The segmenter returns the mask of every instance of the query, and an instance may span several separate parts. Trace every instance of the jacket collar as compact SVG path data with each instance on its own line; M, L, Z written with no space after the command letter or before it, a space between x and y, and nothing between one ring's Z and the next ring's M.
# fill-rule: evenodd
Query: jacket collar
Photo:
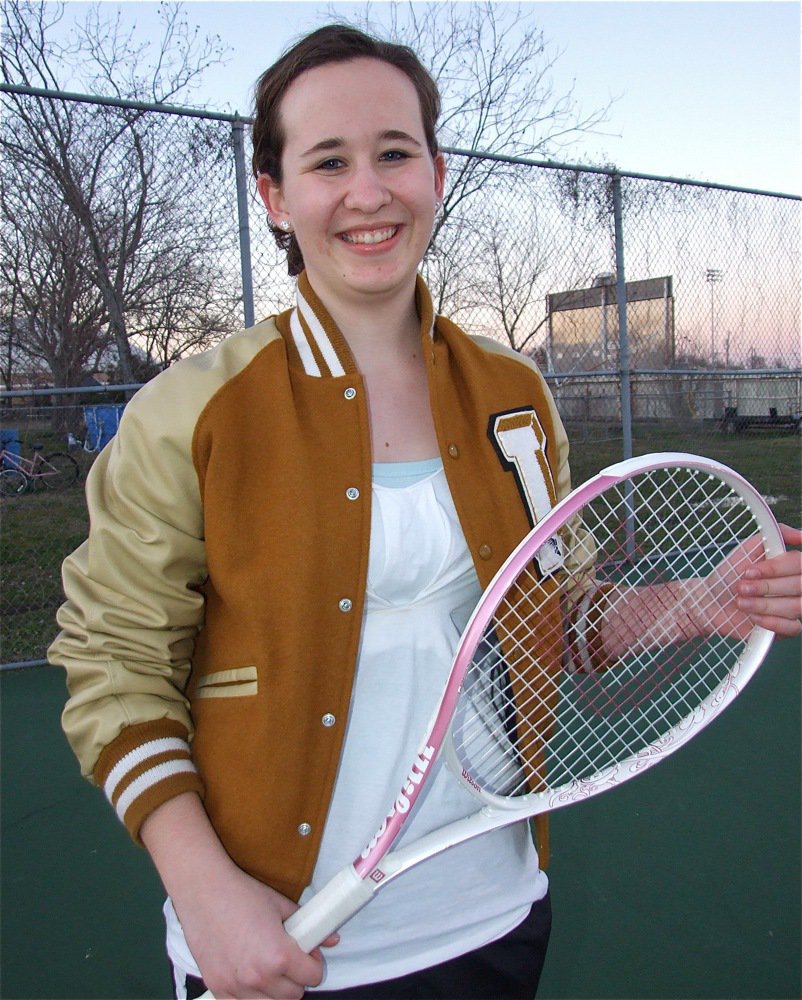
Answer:
M323 378L341 376L357 372L357 367L345 338L313 289L304 270L299 276L297 282L295 307L277 317L277 324L284 337L291 360L302 367L307 376ZM416 282L416 305L421 324L421 338L432 338L434 329L434 317L431 297L423 278L418 274Z

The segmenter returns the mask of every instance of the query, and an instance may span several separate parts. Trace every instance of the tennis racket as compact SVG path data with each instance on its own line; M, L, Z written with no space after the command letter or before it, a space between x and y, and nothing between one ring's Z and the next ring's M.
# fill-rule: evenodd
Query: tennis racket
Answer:
M419 862L468 839L611 789L663 760L698 733L729 705L761 664L774 634L753 625L736 607L733 586L748 566L785 550L775 519L760 495L737 472L698 456L668 453L627 460L607 468L559 502L510 555L484 593L462 635L440 705L381 827L356 859L286 921L286 929L308 952L344 923L388 883ZM442 751L456 781L462 782L477 798L477 811L395 851L390 851Z

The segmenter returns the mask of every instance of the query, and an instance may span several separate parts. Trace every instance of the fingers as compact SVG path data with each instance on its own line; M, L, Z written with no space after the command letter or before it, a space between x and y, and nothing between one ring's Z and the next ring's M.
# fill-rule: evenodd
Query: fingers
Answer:
M740 610L750 616L756 624L772 629L782 635L798 635L800 630L800 618L802 614L802 576L798 574L760 579L743 579L737 583L737 605Z
M238 967L225 985L204 973L204 979L210 987L211 995L219 1000L230 997L258 1000L265 998L272 1000L301 1000L308 986L319 986L323 976L323 962L319 955L308 955L296 948L292 950L285 960L277 959L269 966L255 964L249 968Z
M336 946L339 942L340 936L337 932L333 932L321 943L320 947L330 948ZM310 954L319 954L317 948Z
M781 535L785 544L793 546L798 546L802 545L802 529L797 529L782 523L777 526L780 528Z
M755 624L773 631L782 636L797 636L802 630L802 573L796 570L792 572L783 571L781 574L765 576L755 579L752 572L745 574L736 587L738 609L749 615ZM770 560L760 566L766 567Z
M764 624L757 618L776 620L782 622L789 622L795 627L789 632L783 630L782 634L798 635L799 620L802 613L802 599L793 597L779 598L738 598L737 602L738 609L747 614L758 624Z
M779 555L753 564L743 571L743 579L766 579L788 577L802 587L802 551L790 550Z
M739 596L746 598L779 597L794 597L802 594L802 574L786 574L753 579L750 574L744 574L744 578L737 582L736 589Z
M293 901L237 869L232 870L222 885L226 891L215 895L211 914L189 908L184 923L187 940L198 962L203 978L214 997L269 998L276 1000L301 1000L309 986L319 986L324 974L324 962L319 948L308 955L285 930L282 922L298 908Z
M750 617L754 625L759 626L773 632L778 636L785 638L792 638L802 634L802 624L798 617L780 617L773 615L763 615L750 613Z
M777 596L781 597L802 595L802 552L791 550L753 565L745 570L737 584L737 591L740 596L747 597Z
M745 571L735 587L738 608L749 616L755 624L773 631L782 636L796 636L802 632L802 552L790 550L778 556L764 560L752 566ZM785 544L800 544L802 540L802 531L781 524L781 531Z

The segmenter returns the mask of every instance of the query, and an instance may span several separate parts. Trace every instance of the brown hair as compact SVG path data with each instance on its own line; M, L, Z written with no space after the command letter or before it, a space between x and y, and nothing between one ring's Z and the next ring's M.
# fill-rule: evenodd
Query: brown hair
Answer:
M258 80L255 91L255 111L252 132L253 151L252 164L254 175L267 174L275 183L281 184L281 162L285 140L280 119L280 106L285 93L297 77L308 70L329 63L346 62L360 58L373 58L387 63L402 71L414 85L418 95L426 141L433 158L439 153L435 132L440 110L440 97L434 80L410 48L374 38L348 25L332 24L316 30L303 38L282 55ZM302 254L294 234L281 231L270 223L277 244L287 251L289 274L298 274L304 267Z

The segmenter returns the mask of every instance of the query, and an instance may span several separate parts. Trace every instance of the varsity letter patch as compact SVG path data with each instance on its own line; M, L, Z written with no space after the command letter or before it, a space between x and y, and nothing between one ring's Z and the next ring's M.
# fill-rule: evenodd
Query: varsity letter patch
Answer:
M490 418L488 433L503 466L515 476L519 491L532 527L540 521L556 504L556 490L552 474L546 456L546 436L533 408L528 407L523 409L494 415ZM537 553L536 560L541 573L546 574L552 572L563 564L564 554L560 538L554 535Z

